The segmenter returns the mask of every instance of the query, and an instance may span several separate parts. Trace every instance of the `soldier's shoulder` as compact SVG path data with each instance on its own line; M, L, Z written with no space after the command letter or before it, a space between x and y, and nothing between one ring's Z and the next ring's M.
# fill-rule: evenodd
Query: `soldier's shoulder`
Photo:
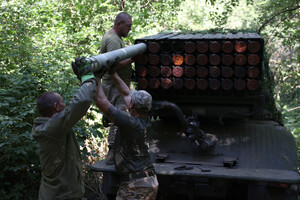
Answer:
M111 31L106 32L103 37L102 40L114 40L118 38L119 38L117 34L110 30Z

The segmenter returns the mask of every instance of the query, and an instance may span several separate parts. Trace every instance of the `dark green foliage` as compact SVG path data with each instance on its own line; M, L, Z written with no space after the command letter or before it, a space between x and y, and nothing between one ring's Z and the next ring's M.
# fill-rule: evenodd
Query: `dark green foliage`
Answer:
M35 77L28 73L24 72L15 73L10 75L0 72L1 86L0 94L1 100L0 109L1 113L0 136L0 165L1 169L0 176L1 183L0 196L5 197L5 199L23 199L23 197L27 195L33 199L35 199L37 194L36 191L39 185L40 169L37 151L38 147L31 136L30 131L32 122L35 116L35 96L39 93L36 89L38 83Z
M32 54L35 50L30 37L30 32L25 24L29 21L30 16L27 11L19 12L22 10L21 6L8 6L1 9L5 11L1 13L0 18L2 26L1 37L0 79L1 83L0 94L1 101L0 106L0 165L1 169L0 176L1 185L0 190L0 196L4 199L23 199L24 196L28 196L28 199L36 199L37 195L36 191L39 185L39 177L40 168L37 153L37 145L33 140L30 133L31 125L35 115L35 98L38 93L39 83L37 78L34 74L38 71L31 67L30 62Z

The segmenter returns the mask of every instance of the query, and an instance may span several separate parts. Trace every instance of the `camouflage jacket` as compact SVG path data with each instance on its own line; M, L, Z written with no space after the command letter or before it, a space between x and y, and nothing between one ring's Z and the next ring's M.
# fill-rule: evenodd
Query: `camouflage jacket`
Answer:
M42 172L42 179L40 187L39 196L39 200L67 199L82 198L84 194L84 187L82 179L82 163L79 146L72 128L86 113L92 101L96 87L96 80L93 78L84 82L77 93L73 98L69 105L66 109L59 113L54 114L51 118L39 117L34 120L34 125L32 131L33 137L38 141L40 148L39 154Z

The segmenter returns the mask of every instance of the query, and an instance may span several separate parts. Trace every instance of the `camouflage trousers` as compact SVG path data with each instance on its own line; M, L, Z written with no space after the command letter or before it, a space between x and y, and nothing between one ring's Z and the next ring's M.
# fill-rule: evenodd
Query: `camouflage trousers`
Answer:
M122 182L119 187L117 194L116 200L155 200L158 190L158 181L156 175L154 176L136 179L126 182Z
M120 94L117 88L114 84L104 83L102 84L102 88L107 98L113 106L114 105L117 109L128 112L127 107L123 98ZM110 128L108 136L108 142L109 146L112 146L114 144L116 132L117 132L118 127L114 125L111 125Z

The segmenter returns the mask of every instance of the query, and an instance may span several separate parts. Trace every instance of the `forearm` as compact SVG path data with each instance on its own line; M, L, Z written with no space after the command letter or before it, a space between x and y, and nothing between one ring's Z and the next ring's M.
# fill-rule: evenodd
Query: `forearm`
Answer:
M126 59L120 62L116 68L116 70L123 68L130 67L131 67L132 59L130 58L128 59Z
M86 112L90 105L93 100L95 94L97 83L96 79L94 78L93 78L88 81L84 82L80 87L76 94L74 96L70 103L69 107L67 108L68 112L70 112L71 115L80 116L79 118L81 118Z
M120 94L125 97L125 96L129 96L130 94L130 90L129 88L124 82L118 75L119 74L115 73L112 75L112 79L113 79L116 86Z
M123 80L119 77L117 73L115 73L111 75L113 80L114 80L114 82L119 92L123 98L127 107L129 107L130 102L131 100L130 91L129 87L125 84Z
M101 83L98 83L98 86L96 92L95 98L94 98L96 106L97 106L106 116L110 106L112 106L112 105L108 100L103 91ZM112 121L115 119L111 119L108 115L108 119Z

